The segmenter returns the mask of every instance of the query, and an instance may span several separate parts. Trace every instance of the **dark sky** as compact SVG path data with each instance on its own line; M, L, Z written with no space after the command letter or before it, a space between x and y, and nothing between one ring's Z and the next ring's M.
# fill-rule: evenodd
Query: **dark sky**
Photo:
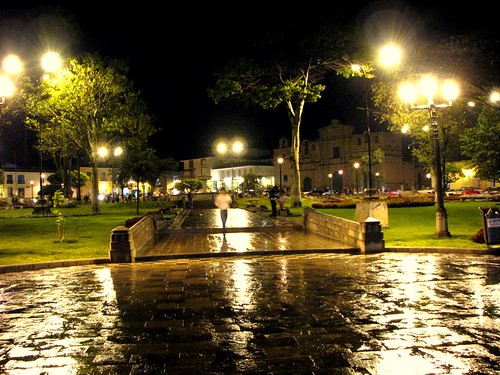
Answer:
M89 52L99 52L107 56L127 60L130 67L130 78L142 93L161 131L153 137L152 144L160 157L172 157L178 160L208 155L213 141L219 137L241 136L247 140L249 147L269 149L277 147L279 137L290 137L290 127L285 108L281 107L271 112L248 110L228 105L215 106L207 97L207 88L212 82L213 72L231 58L244 53L259 30L275 27L276 23L288 21L296 23L297 27L308 27L327 15L339 13L356 21L359 30L370 37L387 27L396 37L402 26L396 19L400 17L405 28L414 28L417 32L428 36L452 26L461 31L474 27L484 21L485 16L477 9L460 8L450 2L430 1L405 2L395 1L367 1L344 3L341 7L350 6L350 10L341 10L339 4L332 2L328 8L323 1L310 1L298 6L286 2L260 1L228 2L210 2L204 5L188 2L176 4L156 1L129 2L81 1L64 2L48 1L22 2L16 8L0 6L0 51L2 56L10 46L7 40L16 40L7 34L15 29L29 45L46 42L42 24L67 24L72 29L80 28L81 48ZM328 87L319 103L306 106L302 136L314 139L317 135L317 128L327 125L332 118L338 118L344 122L359 121L355 108L361 100L359 90L343 82L334 90ZM58 35L60 47L70 46L69 35L62 32ZM34 15L29 24L19 21L19 15L27 11ZM35 18L41 9L54 14L53 18Z

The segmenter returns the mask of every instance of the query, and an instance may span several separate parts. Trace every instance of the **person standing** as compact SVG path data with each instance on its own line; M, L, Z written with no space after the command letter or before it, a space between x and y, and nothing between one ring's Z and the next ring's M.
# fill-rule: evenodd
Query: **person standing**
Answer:
M273 217L277 216L277 203L279 192L279 190L277 186L276 185L270 190L269 195L271 206L271 208L272 212L270 216Z
M216 197L214 202L216 206L220 209L220 215L222 222L222 226L225 231L226 228L226 224L228 216L228 210L232 205L232 199L230 195L228 195L224 187L223 187L219 190L219 193Z
M280 211L284 210L285 198L285 194L282 190L279 194L279 201Z
M188 202L189 208L193 208L193 192L190 190L188 193Z

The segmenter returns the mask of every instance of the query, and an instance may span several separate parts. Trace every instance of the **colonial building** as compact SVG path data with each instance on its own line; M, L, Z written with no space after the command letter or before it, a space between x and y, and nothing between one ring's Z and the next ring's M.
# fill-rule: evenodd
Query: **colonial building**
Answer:
M183 166L183 179L197 179L202 181L203 185L202 190L206 192L215 191L224 186L227 190L237 190L240 192L246 189L243 184L246 175L255 175L259 180L260 185L265 188L275 185L274 169L272 160L270 158L260 159L253 159L241 157L237 158L228 158L216 156L205 157L192 159L182 160Z
M363 161L368 153L368 145L366 133L362 134L356 133L353 126L343 124L336 120L332 120L330 124L318 130L319 135L318 139L312 140L305 139L301 141L300 158L301 187L303 191L332 189L338 191L361 192L368 187L368 163ZM372 187L381 190L402 190L421 189L427 187L429 180L425 177L425 173L410 157L402 134L385 131L371 132L370 147L372 154ZM289 189L292 182L291 148L288 140L283 138L279 142L279 148L274 150L274 161L275 175L281 174L283 189ZM374 153L383 154L383 160L379 161L373 157ZM283 163L277 163L282 157Z

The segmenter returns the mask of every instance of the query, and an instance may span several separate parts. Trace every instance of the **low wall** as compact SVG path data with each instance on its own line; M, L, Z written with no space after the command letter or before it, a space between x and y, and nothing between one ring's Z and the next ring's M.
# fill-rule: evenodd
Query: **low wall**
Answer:
M134 263L137 255L145 252L151 249L157 242L159 238L157 219L162 214L154 213L148 213L140 220L129 228L122 226L113 229L111 235L109 256L112 263Z
M369 217L363 222L353 221L317 212L312 208L304 208L303 213L303 226L306 231L310 231L339 241L347 245L359 248L361 252L371 252L384 251L385 247L381 225L379 220Z

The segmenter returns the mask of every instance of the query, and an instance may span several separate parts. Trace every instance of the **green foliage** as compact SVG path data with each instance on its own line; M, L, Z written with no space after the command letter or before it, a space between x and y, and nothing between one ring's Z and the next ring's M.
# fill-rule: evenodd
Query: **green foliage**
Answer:
M202 181L198 179L184 179L174 184L174 188L181 192L196 191L202 189L203 185Z
M477 176L483 179L488 179L494 181L500 181L500 110L489 107L485 107L481 113L478 119L477 125L473 128L466 129L461 138L463 152L469 159L470 166L476 169Z
M127 78L128 68L122 60L106 59L97 54L89 54L79 58L73 58L66 62L64 68L45 77L38 86L26 85L22 95L28 115L27 124L42 137L39 146L45 151L64 157L75 157L81 154L89 160L93 175L97 175L97 166L99 159L98 150L101 146L110 144L114 140L120 138L126 146L144 145L149 137L155 132L151 117L147 114L146 106ZM92 179L92 210L94 214L99 214L98 187L98 179Z
M64 239L64 234L65 218L62 212L58 210L54 210L52 214L56 215L56 219L55 219L58 230L58 234L59 242L64 242L65 238ZM60 193L62 197L62 192L60 192ZM60 206L56 206L54 207L58 207Z
M62 190L56 190L54 194L52 199L54 207L57 208L61 207L63 205L64 201L64 195Z

